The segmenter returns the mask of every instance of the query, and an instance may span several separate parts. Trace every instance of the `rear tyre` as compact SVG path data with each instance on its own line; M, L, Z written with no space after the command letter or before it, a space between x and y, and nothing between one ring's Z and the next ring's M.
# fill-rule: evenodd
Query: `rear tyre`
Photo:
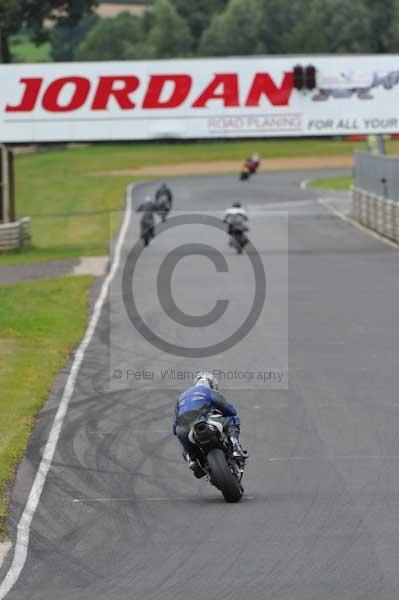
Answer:
M213 449L208 453L207 458L209 466L212 476L212 480L222 493L226 502L234 503L241 500L243 493L243 488L231 471L226 461L223 451L220 449Z
M241 238L241 236L236 234L237 235L232 236L233 243L232 244L238 254L242 254L243 250L242 236Z

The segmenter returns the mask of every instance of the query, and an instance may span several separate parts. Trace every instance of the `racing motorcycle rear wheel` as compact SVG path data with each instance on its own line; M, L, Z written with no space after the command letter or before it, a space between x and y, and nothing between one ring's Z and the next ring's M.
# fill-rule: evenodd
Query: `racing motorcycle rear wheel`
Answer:
M215 448L208 453L207 458L212 477L213 482L223 494L225 500L232 503L240 501L243 495L243 489L240 483L227 464L224 453L220 448Z

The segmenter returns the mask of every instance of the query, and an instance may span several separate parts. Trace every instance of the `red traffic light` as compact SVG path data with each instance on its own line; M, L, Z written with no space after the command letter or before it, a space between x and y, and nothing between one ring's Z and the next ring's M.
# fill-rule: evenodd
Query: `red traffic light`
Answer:
M293 70L293 85L295 89L302 90L305 84L305 80L304 69L301 65L296 65Z
M308 65L305 70L305 85L308 90L312 90L316 88L316 68L312 65Z

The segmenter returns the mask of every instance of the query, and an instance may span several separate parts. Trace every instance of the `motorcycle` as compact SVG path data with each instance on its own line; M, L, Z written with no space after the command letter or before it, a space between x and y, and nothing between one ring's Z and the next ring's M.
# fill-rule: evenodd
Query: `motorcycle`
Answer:
M242 170L240 174L240 180L243 181L248 180L251 174L249 167L246 165L244 165Z
M209 483L221 491L226 502L232 503L239 502L244 494L244 490L241 483L243 476L245 465L245 457L237 458L233 456L233 450L231 442L224 426L225 422L225 417L211 413L207 417L203 417L192 426L187 439L198 448L198 454L197 463L206 475Z
M171 209L171 200L168 196L167 194L163 194L156 200L156 204L157 208L156 211L160 217L162 222L165 222L168 215Z
M252 174L256 174L258 170L260 164L260 160L253 160L252 158L248 158L250 159L247 159L243 166L242 170L240 174L240 180L248 180Z
M152 216L150 217L152 218L147 217L143 217L140 224L141 228L141 237L145 246L148 246L152 239L154 239L155 235L154 230L154 222Z
M230 227L230 245L233 246L238 254L242 254L245 246L249 241L246 235L246 231L248 231L248 228L244 226L240 227Z
M251 174L253 174L257 173L260 163L260 161L259 160L249 159L246 163Z

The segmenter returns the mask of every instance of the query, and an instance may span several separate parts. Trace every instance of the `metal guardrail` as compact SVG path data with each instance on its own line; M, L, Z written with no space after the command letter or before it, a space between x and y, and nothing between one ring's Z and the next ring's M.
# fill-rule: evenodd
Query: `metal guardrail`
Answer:
M357 151L355 154L355 187L371 194L397 202L399 202L399 158L389 157L382 155L376 155L364 152Z
M16 249L30 246L31 242L31 224L29 216L17 221L10 223L0 225L0 251Z
M389 238L399 244L399 202L390 200L355 187L352 191L352 218L363 225L385 237Z

